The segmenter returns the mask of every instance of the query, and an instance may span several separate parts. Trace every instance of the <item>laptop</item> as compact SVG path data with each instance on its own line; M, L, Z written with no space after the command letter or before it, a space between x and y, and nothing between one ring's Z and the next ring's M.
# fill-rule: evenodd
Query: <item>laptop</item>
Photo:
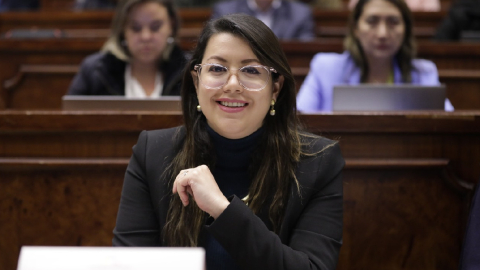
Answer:
M62 110L89 111L95 111L99 110L104 111L114 111L118 110L121 111L168 111L181 112L181 96L163 96L156 98L127 98L123 96L86 96L66 95L62 97Z
M401 85L381 84L362 84L358 85L339 85L334 87L333 92L333 100L332 111L393 111L416 110L444 110L446 95L446 89L445 85L435 86L425 86L406 84Z
M461 31L460 34L460 41L473 42L480 42L480 31Z
M155 247L80 247L26 246L22 246L20 253L17 270L123 270L156 270L160 269L167 270L205 270L205 252L203 248L177 248Z

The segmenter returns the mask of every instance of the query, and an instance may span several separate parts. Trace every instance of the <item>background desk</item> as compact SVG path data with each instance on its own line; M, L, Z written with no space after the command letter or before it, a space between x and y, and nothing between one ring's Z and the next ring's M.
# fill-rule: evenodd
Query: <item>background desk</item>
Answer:
M82 60L88 55L100 50L104 40L99 38L63 38L61 39L48 39L28 40L0 39L0 84L0 109L59 109L61 105L61 98L66 92ZM429 59L435 62L439 70L440 82L447 84L447 95L456 109L480 109L480 46L475 43L439 43L424 41L419 44L419 57ZM342 39L319 39L311 42L306 42L283 41L282 45L291 66L298 88L308 72L310 61L317 52L343 52ZM182 49L189 51L195 44L194 38L188 31L180 38Z
M472 184L480 177L480 111L447 113L366 113L305 115L301 116L308 130L327 137L339 139L342 151L347 163L344 172L344 240L338 270L367 269L457 269ZM21 245L77 245L110 246L125 169L140 130L172 127L182 124L181 115L144 112L122 112L0 111L0 207L0 264L4 270L14 270Z
M106 29L110 28L113 15L113 11L94 11L74 12L65 10L46 10L35 12L12 12L0 13L0 33L19 28L34 28L87 29ZM343 37L346 32L346 27L350 12L347 10L331 10L313 9L313 16L316 27L316 35L319 37ZM413 16L415 24L413 32L417 39L431 39L440 23L448 13L444 10L440 12L414 12ZM211 10L207 8L185 8L179 10L179 14L182 28L202 28L204 24L208 21L211 15Z

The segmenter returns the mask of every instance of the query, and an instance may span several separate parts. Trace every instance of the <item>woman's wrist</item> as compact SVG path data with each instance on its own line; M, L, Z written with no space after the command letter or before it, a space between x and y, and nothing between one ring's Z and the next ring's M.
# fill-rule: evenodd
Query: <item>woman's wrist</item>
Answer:
M210 211L209 215L216 219L219 217L228 206L230 203L226 197L223 197L216 203L214 208Z

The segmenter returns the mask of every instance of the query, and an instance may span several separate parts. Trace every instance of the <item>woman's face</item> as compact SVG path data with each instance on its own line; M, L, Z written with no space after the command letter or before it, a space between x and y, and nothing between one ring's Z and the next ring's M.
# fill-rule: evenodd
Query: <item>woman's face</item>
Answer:
M133 61L136 61L147 64L152 64L158 60L166 47L167 40L172 34L172 27L167 10L164 6L154 2L147 2L133 6L128 15L124 31L125 38L130 54L132 55Z
M396 6L389 2L384 0L372 0L364 5L363 13L359 17L355 31L355 35L358 39L368 59L378 60L392 58L400 48L404 39L405 31L405 24L400 11Z
M227 68L232 71L234 75L228 75L228 71L225 73L228 78L223 86L218 89L209 89L204 86L205 81L197 81L197 71L191 71L195 83L197 95L202 111L205 116L210 127L225 138L236 139L245 137L251 134L261 127L265 117L276 117L268 115L269 110L272 99L276 100L283 83L283 75L277 81L273 82L271 76L264 88L258 91L254 91L246 90L239 82L238 69L251 65L262 65L251 49L248 43L242 39L228 33L219 33L213 35L209 40L202 60L202 64L219 64ZM201 71L203 75L209 67L211 72L218 70L211 67L204 66ZM245 84L250 82L246 79L243 79Z

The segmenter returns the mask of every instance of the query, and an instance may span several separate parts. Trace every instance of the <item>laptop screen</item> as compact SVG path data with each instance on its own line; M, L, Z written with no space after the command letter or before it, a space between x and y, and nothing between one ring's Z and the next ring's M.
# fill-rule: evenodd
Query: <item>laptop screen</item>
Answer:
M446 88L444 85L436 86L425 86L406 84L401 85L379 84L362 84L358 85L339 85L334 87L333 92L333 111L391 111L414 110L444 110L446 95Z

